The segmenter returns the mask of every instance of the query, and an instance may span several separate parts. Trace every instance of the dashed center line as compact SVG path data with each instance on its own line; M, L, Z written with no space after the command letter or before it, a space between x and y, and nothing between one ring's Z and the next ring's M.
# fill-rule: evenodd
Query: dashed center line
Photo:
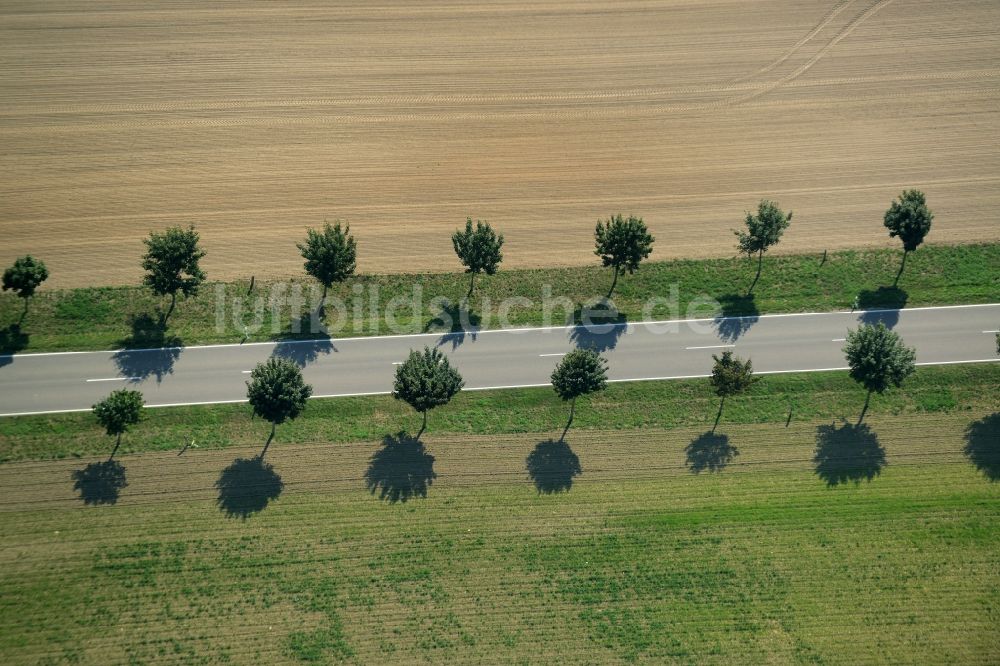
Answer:
M735 344L728 344L724 345L699 346L686 347L685 349L688 350L715 349L724 348L731 348L735 347Z
M86 382L96 382L119 381L140 381L143 377L115 377L111 378L107 378L87 379Z

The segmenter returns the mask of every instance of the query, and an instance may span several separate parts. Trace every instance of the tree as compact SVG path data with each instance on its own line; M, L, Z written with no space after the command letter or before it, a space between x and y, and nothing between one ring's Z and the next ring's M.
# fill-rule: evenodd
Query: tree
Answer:
M725 351L721 358L713 354L714 364L710 382L716 393L721 398L720 405L712 432L714 433L721 417L726 398L740 394L747 390L761 378L753 376L751 360L742 361L730 351Z
M141 392L135 390L121 389L112 392L109 396L91 407L99 424L104 427L108 435L117 437L116 443L108 461L112 460L120 445L122 434L128 431L129 427L136 424L140 421L143 409L143 397Z
M144 284L150 287L155 294L161 296L169 294L172 298L167 313L161 317L161 323L165 324L174 309L178 290L186 297L197 294L199 287L205 280L205 273L199 268L199 260L205 256L205 252L198 247L199 236L192 225L186 230L179 227L168 228L162 235L151 231L149 238L143 240L148 249L142 263L142 268L148 272L144 277Z
M850 369L850 376L867 389L867 397L857 425L860 425L867 411L872 393L876 392L880 395L892 387L899 387L905 378L915 371L915 350L904 345L899 335L880 322L876 325L862 325L855 331L848 331L844 350Z
M502 234L497 235L489 224L478 220L474 230L471 218L467 218L465 231L456 231L452 237L454 249L461 262L466 268L466 272L472 274L467 298L472 295L475 283L475 276L479 273L490 275L495 274L502 260L502 254L501 249L505 239Z
M607 363L605 359L591 349L576 349L563 357L551 376L551 382L556 393L562 400L571 402L570 416L559 441L563 441L575 415L575 402L578 397L599 391L604 390L607 383Z
M911 251L915 251L922 242L929 231L934 216L926 204L925 195L919 190L906 190L900 196L898 202L894 200L884 216L884 225L889 231L890 237L899 237L903 243L904 253L900 268L893 283L896 286L904 270L907 256Z
M397 367L392 395L396 400L403 400L423 416L422 426L415 439L419 440L427 425L427 414L429 410L446 404L464 387L464 382L458 371L451 367L448 359L437 349L426 347L421 351L412 350L405 361Z
M48 278L49 274L44 262L29 255L15 259L14 264L4 272L2 282L2 291L13 290L17 296L24 299L24 307L18 325L23 321L28 311L29 299L38 287Z
M614 277L606 298L610 298L615 288L620 272L624 270L631 274L637 270L641 261L651 254L654 237L650 235L642 219L630 215L626 220L620 214L605 221L598 221L595 230L595 254L601 257L603 266L614 268Z
M750 259L755 253L758 257L756 277L748 290L747 295L751 294L761 275L763 255L769 248L778 243L783 233L789 225L793 215L792 210L786 214L778 207L777 203L766 199L759 202L757 215L748 212L745 219L746 231L733 230L738 238L738 247L741 253L746 254Z
M247 382L249 402L255 414L272 424L272 428L264 448L259 457L263 458L275 434L276 426L288 420L293 420L305 409L307 400L312 394L312 387L304 382L300 367L289 358L273 357L266 362L258 364L251 372L251 380Z
M302 256L306 260L304 265L305 271L323 285L323 292L320 307L322 312L329 286L343 281L354 273L356 265L356 241L350 233L349 225L342 227L338 220L333 226L325 222L322 231L308 229L305 243L297 244Z

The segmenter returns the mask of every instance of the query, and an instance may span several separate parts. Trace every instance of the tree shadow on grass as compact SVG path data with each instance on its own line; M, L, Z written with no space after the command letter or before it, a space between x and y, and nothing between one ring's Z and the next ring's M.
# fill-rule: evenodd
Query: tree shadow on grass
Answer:
M574 478L582 474L582 470L579 459L566 442L550 439L537 444L526 460L527 470L539 493L550 494L569 491L572 486Z
M450 345L453 351L469 340L475 342L478 337L482 321L482 317L474 311L469 309L467 299L463 299L456 303L447 302L441 305L440 312L426 323L424 327L424 332L446 331L436 343L437 347Z
M389 501L390 503L405 502L414 497L426 497L428 488L436 477L433 467L435 458L428 453L422 443L402 430L395 435L385 435L382 447L372 456L365 474L365 485L372 495L378 494L380 499Z
M570 340L578 349L588 349L601 353L615 348L623 335L627 332L628 324L627 317L619 312L613 302L607 299L603 299L591 305L582 305L575 310L573 314L574 325L569 334Z
M814 460L816 474L830 486L852 482L859 485L862 480L869 481L880 474L881 470L886 464L885 452L875 432L866 424L856 425L844 421L839 428L834 424L817 427L816 448Z
M118 342L122 349L114 354L112 358L120 373L134 382L140 382L152 376L156 377L157 384L161 382L164 376L172 374L174 364L181 354L183 342L178 336L168 335L166 325L159 318L145 313L131 317L129 324L132 332L130 336Z
M970 424L965 430L964 437L966 443L963 451L972 463L992 482L1000 481L1000 411Z
M29 336L21 331L20 325L15 323L8 326L0 330L0 368L13 362L12 355L18 353L27 347L29 342Z
M738 449L730 444L728 435L708 431L700 435L689 443L685 450L687 459L687 464L691 472L697 474L703 471L718 472L724 469L739 453Z
M908 292L897 287L880 286L875 291L867 290L863 291L858 294L856 305L860 311L858 321L863 324L876 325L881 322L888 328L892 328L899 322L899 312L895 311L904 308L908 299Z
M754 295L738 294L725 294L718 298L721 308L713 321L713 325L720 339L728 343L734 343L752 327L759 319L760 313L755 301Z
M115 504L119 497L121 489L127 486L125 468L117 461L109 460L100 462L91 463L82 469L73 471L74 489L79 492L81 498L85 504L90 505Z
M272 465L267 463L259 456L247 459L240 458L224 469L215 485L219 492L217 503L220 509L230 517L236 517L246 520L249 516L265 509L270 502L278 498L284 486L280 476L275 472Z

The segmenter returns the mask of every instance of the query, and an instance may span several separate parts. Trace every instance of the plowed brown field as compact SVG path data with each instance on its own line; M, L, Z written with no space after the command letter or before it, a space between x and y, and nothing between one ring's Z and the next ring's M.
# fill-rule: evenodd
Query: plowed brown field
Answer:
M350 222L360 244L359 268L367 272L457 269L448 234L469 216L490 220L507 235L507 266L589 263L594 220L619 211L641 214L658 237L655 258L733 254L732 229L760 197L773 197L797 213L781 249L799 251L888 244L880 215L903 187L923 188L937 214L931 241L958 242L1000 238L1000 4L994 0L688 0L407 2L147 3L20 0L0 4L0 265L29 250L49 262L54 287L135 282L142 237L151 229L195 223L209 253L204 265L212 278L274 277L302 271L295 244L306 228L338 217Z

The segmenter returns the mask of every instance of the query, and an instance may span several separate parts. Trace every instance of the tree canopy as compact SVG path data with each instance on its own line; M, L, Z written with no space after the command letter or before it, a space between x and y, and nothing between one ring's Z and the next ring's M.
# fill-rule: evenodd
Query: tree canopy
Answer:
M846 343L843 349L850 368L850 376L867 390L868 394L859 424L866 413L872 391L881 394L893 387L899 387L906 378L915 371L915 350L904 345L899 335L880 322L876 325L863 325L853 331L848 331Z
M423 416L423 424L417 436L418 439L426 428L428 411L448 403L464 387L464 381L458 371L452 367L447 357L436 348L425 347L422 351L412 350L406 360L397 367L392 395L395 399L404 401Z
M608 294L609 299L613 292L620 272L625 271L631 274L637 270L641 261L650 255L655 238L648 231L642 219L630 215L626 220L619 214L604 221L598 221L595 230L595 254L601 258L603 267L612 267L614 271L614 278Z
M121 389L112 392L108 397L92 406L93 412L98 422L106 431L109 436L115 436L117 440L111 458L115 455L120 445L122 434L128 431L129 427L136 424L140 421L143 409L143 397L140 391L125 389Z
M502 234L497 235L489 223L477 221L474 229L472 219L468 217L464 231L457 231L453 234L452 239L455 252L468 273L472 275L468 295L471 295L474 287L476 274L483 273L490 275L495 274L502 260L502 254L501 249L505 239Z
M724 351L721 357L713 355L714 363L710 383L721 400L718 414L715 423L717 427L722 411L726 397L737 395L749 389L760 378L753 375L751 359L743 361L734 355L732 351Z
M896 285L903 272L908 253L914 251L923 241L930 229L934 215L926 205L925 195L920 190L906 190L900 196L898 201L894 201L884 215L884 225L888 230L891 238L899 237L903 244L904 253L901 265L896 277Z
M185 230L179 227L168 228L163 234L151 232L149 238L144 239L147 250L142 262L142 268L147 271L143 281L157 295L171 295L171 303L169 309L163 318L164 322L170 315L175 307L177 292L182 293L185 297L197 294L199 287L204 281L206 276L199 266L200 259L206 254L199 246L199 236L192 226Z
M259 363L251 372L251 378L247 384L249 402L255 414L271 423L272 429L261 456L263 457L274 435L276 427L288 420L293 420L305 409L307 400L312 394L312 387L305 383L299 366L289 358L273 357L263 363Z
M333 226L325 222L322 230L308 229L305 242L297 245L305 262L304 267L306 272L322 284L324 288L323 295L325 299L327 289L335 283L344 281L354 273L356 266L356 241L350 233L350 225L342 226L338 220Z
M777 244L784 232L788 227L793 215L792 210L785 214L775 202L764 199L759 202L757 214L746 213L745 221L746 231L734 230L738 240L738 247L740 252L751 258L755 253L758 257L758 263L756 276L748 291L748 295L752 291L761 275L763 254L771 247Z
M22 322L27 313L28 305L28 300L39 286L48 278L49 274L44 262L27 255L15 260L14 264L5 270L2 280L2 287L3 291L13 290L17 296L25 299L24 308L21 317Z
M560 440L563 441L574 417L576 399L581 396L604 390L607 383L607 361L592 349L582 348L570 352L563 357L551 375L551 381L554 391L562 400L571 402L570 415Z

